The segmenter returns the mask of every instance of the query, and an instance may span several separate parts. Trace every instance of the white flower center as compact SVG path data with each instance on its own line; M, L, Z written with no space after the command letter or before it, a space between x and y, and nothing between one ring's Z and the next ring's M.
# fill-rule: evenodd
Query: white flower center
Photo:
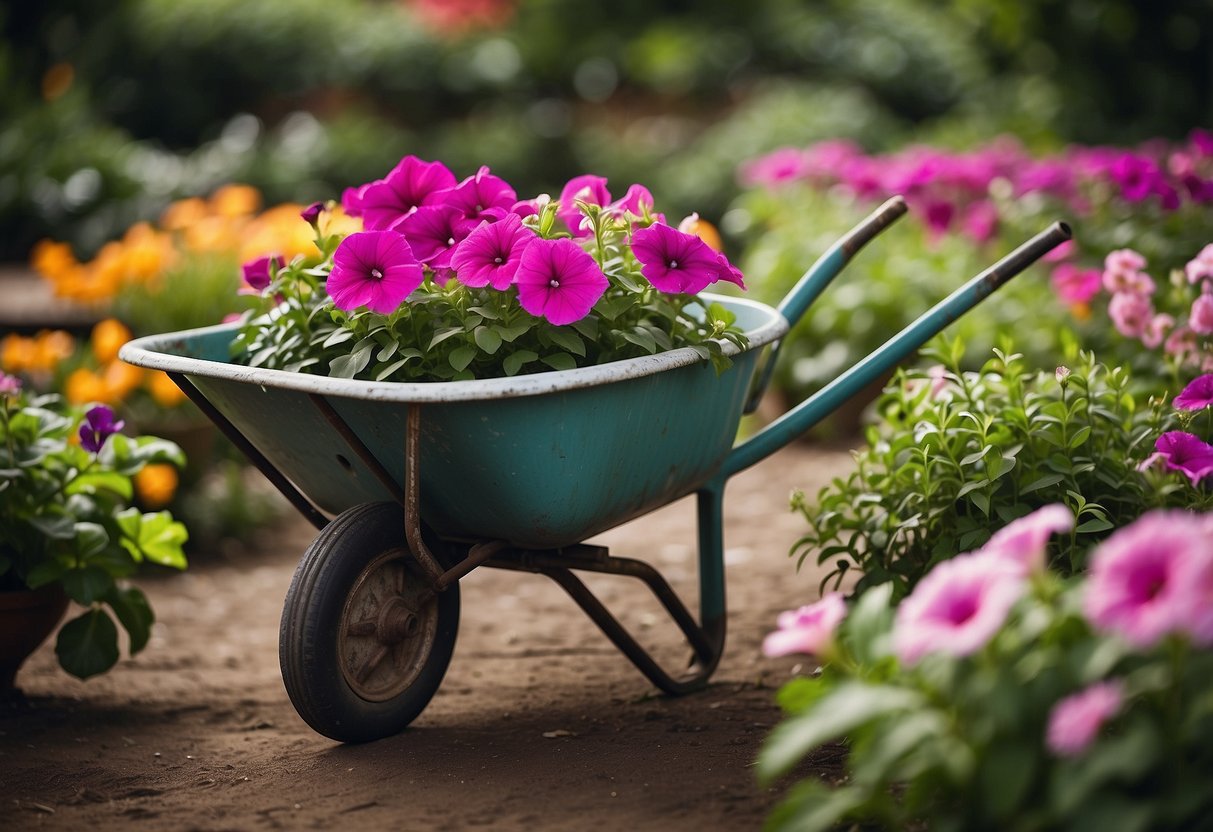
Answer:
M557 288L560 286L560 282L556 278L550 279L549 284L551 288Z
M493 262L497 265L502 265L504 261L503 257L499 255L499 256L495 257Z
M371 277L377 279L383 279L383 272L378 268L372 268L370 274Z
M678 269L678 261L672 258L668 263L668 269Z
M447 244L449 246L453 246L455 245L455 241L453 237L452 237L448 239Z

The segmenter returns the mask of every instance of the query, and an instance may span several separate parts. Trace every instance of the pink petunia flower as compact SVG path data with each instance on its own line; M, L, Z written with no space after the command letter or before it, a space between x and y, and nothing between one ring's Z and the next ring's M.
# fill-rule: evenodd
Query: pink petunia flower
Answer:
M433 204L443 204L455 206L464 218L476 222L485 219L493 219L487 214L494 209L508 211L517 203L517 195L514 189L502 179L490 173L489 167L483 165L474 176L470 176L452 188L435 192L432 196Z
M1102 273L1097 269L1083 269L1071 263L1062 263L1054 268L1051 275L1051 284L1059 299L1070 305L1086 303L1100 291Z
M1140 337L1143 345L1150 349L1155 349L1162 345L1175 324L1174 316L1164 313L1154 314Z
M1062 757L1074 757L1083 753L1093 742L1103 725L1120 711L1123 703L1123 685L1117 680L1109 680L1094 684L1056 703L1050 714L1046 734L1046 744L1053 753Z
M270 285L272 278L272 273L285 267L285 262L281 256L276 254L259 257L242 264L241 269L242 278L247 287L242 287L238 290L238 294L258 294Z
M1184 595L1183 606L1179 614L1184 630L1197 646L1205 648L1213 646L1213 514L1193 515L1192 523L1194 536L1199 543L1191 555L1182 562L1179 569L1180 575L1179 580L1187 589Z
M433 203L435 193L454 187L456 183L455 175L441 162L426 162L410 155L402 159L383 179L374 181L360 188L355 199L367 230L378 230L388 228L423 205Z
M422 206L393 224L392 229L404 235L417 258L436 272L450 268L452 254L455 248L478 224L465 218L459 209L452 205L440 204Z
M585 218L581 210L577 205L577 201L600 206L610 205L611 197L607 187L607 180L603 177L587 174L572 178L561 191L557 216L565 224L575 237L589 236L593 232L582 222Z
M1154 315L1152 304L1146 296L1134 293L1118 293L1113 295L1108 307L1108 314L1118 332L1127 337L1141 338Z
M1189 283L1196 284L1207 279L1213 281L1213 244L1208 244L1194 258L1185 265L1184 270Z
M1213 293L1203 291L1193 302L1189 315L1188 324L1194 333L1201 335L1208 335L1213 334ZM1212 284L1204 284L1208 286Z
M1180 325L1174 329L1164 342L1164 350L1169 355L1179 358L1192 354L1198 347L1198 340L1196 335L1189 327Z
M1209 532L1213 527L1206 518L1184 511L1152 511L1132 524L1116 531L1093 551L1083 601L1083 613L1098 631L1118 635L1136 649L1149 649L1167 634L1189 632L1195 622L1192 617L1197 604L1193 594L1201 590L1191 579L1196 563L1211 556Z
M1043 571L1046 565L1045 550L1050 537L1055 534L1072 531L1076 525L1072 511L1063 504L1055 503L1043 507L1008 524L994 534L980 551L997 558L1010 566L1020 575Z
M391 314L421 283L425 273L402 234L389 230L350 233L338 246L333 257L333 266L326 283L326 288L336 307L348 311L364 306L380 314Z
M525 249L537 236L532 230L523 225L521 217L511 212L497 222L483 222L458 245L451 257L450 264L460 282L467 286L478 287L489 285L498 290L504 290L511 285Z
M655 203L651 192L641 184L632 184L622 198L613 202L608 206L608 210L621 215L630 214L637 217L641 217L645 215L646 210L651 214Z
M784 147L742 164L738 172L739 183L745 187L762 186L766 187L777 186L802 179L811 171L804 151L798 148Z
M570 324L584 318L608 287L609 281L591 256L574 242L566 238L553 240L537 238L526 247L515 275L519 304L530 314L544 318L556 325Z
M1168 468L1179 471L1189 478L1193 485L1197 484L1205 477L1213 472L1213 446L1206 443L1193 434L1182 431L1168 431L1159 436L1155 444L1155 450L1165 456L1165 463Z
M731 266L725 257L714 250L698 237L659 223L633 232L631 249L642 267L641 272L652 285L662 292L694 294L721 279L744 286L740 272Z
M1024 592L1025 581L1018 571L988 556L968 553L942 562L923 578L898 608L893 633L894 650L905 665L914 665L926 654L937 653L960 657L970 655L985 646L1001 628L1014 605Z
M15 396L21 392L22 386L21 380L15 376L0 371L0 397Z
M1117 276L1139 272L1145 269L1147 262L1144 256L1131 249L1119 249L1111 252L1105 257L1104 266L1104 273ZM1113 287L1108 291L1116 291Z
M1213 405L1213 374L1205 374L1198 377L1188 384L1173 400L1173 407L1179 410L1200 410Z
M998 229L998 216L997 209L991 201L983 199L972 204L964 210L961 222L961 230L970 238L980 243L984 243L992 239Z
M762 647L763 654L769 657L775 657L798 653L822 657L830 651L838 625L846 617L847 609L841 593L833 592L824 596L816 603L781 613L777 618L778 629L765 637Z

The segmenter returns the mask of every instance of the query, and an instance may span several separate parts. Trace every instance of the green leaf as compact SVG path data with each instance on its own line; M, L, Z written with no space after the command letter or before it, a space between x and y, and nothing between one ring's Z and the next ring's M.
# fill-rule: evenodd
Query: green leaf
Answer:
M57 559L41 560L30 569L25 579L25 583L29 588L34 589L59 580L71 567Z
M499 333L490 327L480 326L474 330L474 340L481 351L488 355L492 355L496 353L502 344L503 340Z
M1076 533L1093 533L1105 531L1114 528L1114 524L1105 519L1097 518L1093 518L1082 523L1075 529Z
M491 320L497 320L501 317L496 311L485 306L473 306L468 307L468 311L477 314L486 319Z
M448 358L448 362L458 373L467 368L477 355L477 350L475 346L469 345L464 345L452 351Z
M858 789L846 786L831 787L815 779L807 779L794 785L783 802L774 809L763 828L770 830L787 830L791 832L824 832L837 828L848 813L862 806L867 800L865 793Z
M630 330L624 331L621 334L624 339L640 347L650 354L655 354L657 351L657 344L651 333L646 329L642 327L634 327Z
M72 599L83 606L89 606L107 594L114 586L114 581L108 572L99 566L90 565L79 569L71 569L64 573L60 580L64 589Z
M122 588L113 585L104 600L110 604L129 637L129 653L134 656L145 647L150 637L151 626L154 622L154 614L143 592L136 587Z
M507 376L512 376L517 374L525 364L534 361L538 359L538 354L529 350L519 350L508 355L503 361L503 368Z
M757 762L757 774L760 782L768 785L776 778L786 773L808 752L826 742L843 736L877 718L893 713L915 709L924 705L922 697L913 690L885 685L873 685L848 680L820 699L808 710L787 720L774 729L761 751Z
M42 515L28 518L28 523L46 537L63 540L72 539L76 534L74 521L71 517L62 515L40 516Z
M1071 449L1077 448L1085 443L1090 438L1092 428L1088 425L1081 428L1071 437L1068 444Z
M356 335L352 330L344 328L338 328L331 333L322 343L322 347L326 349L339 345L353 339Z
M141 557L158 564L183 570L187 565L182 546L188 538L188 532L183 524L174 520L169 512L165 511L140 515L136 509L123 512L116 517L124 536L121 542L137 559Z
M64 493L68 495L81 493L94 494L99 490L107 490L119 496L124 500L130 500L133 496L133 488L129 478L115 472L107 471L97 471L82 474L70 481L64 489Z
M541 358L541 362L555 370L567 370L576 368L576 362L574 358L566 353L554 353Z
M586 353L585 343L577 333L568 328L558 327L551 327L545 332L555 345L568 352L578 356L585 357Z
M456 326L454 327L448 327L437 331L432 337L427 349L431 350L436 346L449 338L464 332L463 326Z
M503 341L511 343L524 334L531 330L534 324L530 321L524 320L515 323L509 326L497 325L492 326L491 329L499 335Z
M59 631L55 650L63 669L77 678L84 679L105 672L117 662L119 655L116 626L110 616L102 609L91 609L65 624Z
M374 344L373 340L367 339L368 343L358 348L349 354L336 357L330 363L330 375L339 378L353 378L367 366L372 356Z
M1047 474L1033 481L1029 484L1021 488L1020 493L1024 494L1028 493L1052 486L1062 481L1065 477L1061 474Z
M87 559L103 551L110 543L109 534L103 525L90 522L77 522L75 526L75 533L74 545L78 559Z

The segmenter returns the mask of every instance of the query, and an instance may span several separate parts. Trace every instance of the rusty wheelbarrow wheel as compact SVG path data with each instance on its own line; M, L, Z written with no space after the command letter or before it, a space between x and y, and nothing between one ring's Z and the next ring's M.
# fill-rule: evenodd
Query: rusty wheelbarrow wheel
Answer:
M308 548L296 571L286 598L280 632L280 662L287 693L301 717L320 734L344 742L370 741L398 733L421 713L438 688L453 652L459 617L459 586L455 584L435 595L404 544L404 510L393 503L362 504L344 512L327 525Z

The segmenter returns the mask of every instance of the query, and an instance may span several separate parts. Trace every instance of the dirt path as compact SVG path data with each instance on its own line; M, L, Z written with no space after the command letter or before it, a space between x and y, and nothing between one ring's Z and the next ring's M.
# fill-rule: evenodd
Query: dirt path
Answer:
M313 534L302 521L292 522L273 547L233 564L197 564L185 575L144 583L159 618L148 650L104 676L81 684L58 670L50 644L44 645L17 676L29 702L0 711L0 828L136 830L318 829L687 830L756 829L779 795L756 787L751 766L760 744L778 717L773 693L797 662L765 660L757 648L779 611L814 599L817 582L809 566L798 576L785 553L803 526L786 508L787 492L796 485L813 491L851 465L847 451L792 447L732 480L725 501L730 634L725 656L708 690L678 699L662 696L623 658L555 585L538 576L483 569L464 580L460 637L450 669L435 699L412 727L396 737L361 746L340 746L312 732L295 714L282 686L276 653L280 607L296 561ZM613 552L654 562L694 610L694 511L687 500L601 536ZM675 660L687 653L653 603L617 578L589 581L623 619Z

